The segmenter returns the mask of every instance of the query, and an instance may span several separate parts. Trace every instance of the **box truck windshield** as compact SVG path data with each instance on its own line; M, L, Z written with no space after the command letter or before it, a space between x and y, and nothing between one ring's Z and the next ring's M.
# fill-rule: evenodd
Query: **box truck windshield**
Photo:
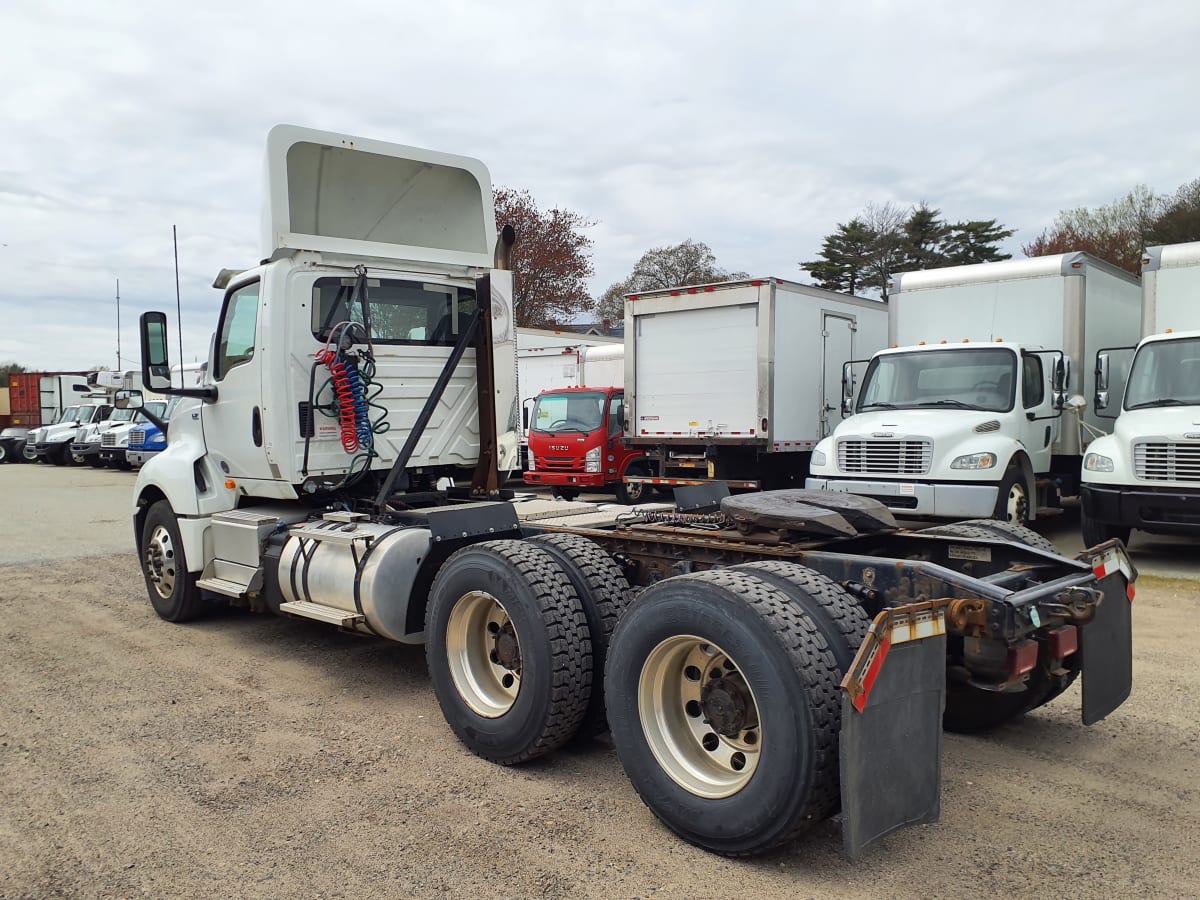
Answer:
M1135 356L1126 391L1124 409L1131 410L1163 406L1200 405L1200 338L1146 343Z
M571 432L589 433L599 428L602 422L606 394L602 392L589 392L585 391L566 394L546 394L539 397L535 406L530 430L552 434Z
M933 350L879 355L872 360L865 375L857 412L879 409L902 409L946 406L1002 412L1013 408L1016 361L1015 354L1007 349L981 348L977 350Z

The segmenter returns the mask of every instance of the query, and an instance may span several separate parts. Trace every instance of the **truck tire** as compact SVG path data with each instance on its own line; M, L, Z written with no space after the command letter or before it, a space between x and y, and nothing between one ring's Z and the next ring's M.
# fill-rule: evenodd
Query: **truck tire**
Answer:
M427 660L438 701L447 723L466 747L479 756L506 766L534 759L559 748L576 733L588 707L592 690L591 639L583 607L566 573L546 550L520 540L498 540L468 546L455 552L438 571L430 590L426 621Z
M38 456L34 447L28 443L22 446L21 457L25 463L36 463L38 460Z
M839 797L838 749L841 705L836 662L816 624L797 602L756 575L724 569L664 579L643 591L617 625L610 647L605 686L613 742L624 769L644 803L671 830L694 845L726 856L741 856L762 852L793 839L836 810Z
M139 554L150 601L157 614L166 621L180 623L195 619L203 612L203 602L196 575L189 572L176 518L167 500L155 502L149 509L143 527Z
M993 519L1009 522L1016 525L1021 525L1028 520L1030 499L1024 475L1019 465L1010 465L1000 483Z
M974 533L974 529L980 529L998 536L1003 539L1033 547L1057 555L1062 555L1060 550L1050 541L1028 527L993 519L977 519L926 528L920 533L941 534L949 536L981 536ZM958 530L960 527L973 529L971 534L965 534Z
M653 485L642 483L627 484L622 475L622 480L618 482L615 488L615 494L618 501L623 504L632 505L649 501L654 492ZM648 465L640 462L633 462L626 469L625 475L642 476L649 476L650 472Z
M61 448L56 451L56 461L61 465L69 467L75 464L74 458L70 448L70 441L68 440L62 444Z
M580 493L580 489L557 486L551 487L551 495L555 498L562 499L566 501L574 500Z
M98 455L89 456L88 461L89 465L94 468L104 468L106 464Z
M830 648L837 663L839 681L849 668L868 631L870 619L859 603L834 581L821 573L798 564L780 560L768 560L733 566L730 570L748 572L776 586L801 606L817 625Z
M1120 539L1123 544L1128 544L1132 529L1131 526L1118 525L1099 521L1091 517L1081 508L1081 526L1082 538L1085 548L1090 548L1114 538Z
M607 652L612 633L619 619L632 601L630 585L617 562L595 542L581 536L568 534L552 534L531 538L529 543L539 547L555 558L571 582L581 602L591 636L592 666L591 697L576 736L585 741L602 734L608 730L602 685Z
M7 443L0 442L0 465L9 461L9 449Z

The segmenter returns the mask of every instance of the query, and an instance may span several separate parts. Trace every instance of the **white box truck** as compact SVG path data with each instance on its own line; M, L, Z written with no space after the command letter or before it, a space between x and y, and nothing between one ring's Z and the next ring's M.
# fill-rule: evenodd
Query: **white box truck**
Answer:
M626 433L629 443L648 452L652 474L639 480L665 488L707 480L724 480L731 488L801 487L813 447L840 422L840 372L846 360L887 346L887 305L773 277L630 294L626 304Z
M1085 402L1093 381L1090 362L1099 348L1129 343L1138 330L1141 288L1135 276L1081 252L1036 258L904 273L895 278L890 295L890 347L870 359L855 399L853 370L843 372L843 401L855 413L815 450L808 487L857 493L882 500L894 513L918 517L999 518L1018 523L1061 510L1060 497L1076 495L1082 454L1101 423Z
M1142 337L1128 366L1129 348L1102 348L1096 357L1096 409L1107 409L1111 398L1120 401L1113 434L1097 439L1089 447L1082 466L1081 524L1085 542L1091 545L1116 536L1126 542L1133 527L1152 532L1200 531L1200 241L1148 248L1142 260ZM1122 396L1120 385L1127 369L1130 373Z

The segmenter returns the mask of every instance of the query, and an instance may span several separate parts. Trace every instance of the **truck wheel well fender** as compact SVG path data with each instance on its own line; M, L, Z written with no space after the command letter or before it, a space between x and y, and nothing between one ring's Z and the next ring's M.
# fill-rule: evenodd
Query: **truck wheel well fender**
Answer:
M134 518L135 544L140 553L142 536L146 518L151 507L157 502L167 499L166 495L156 486L147 486L138 497L136 502L137 508Z
M648 459L644 455L640 456L631 457L627 460L619 474L622 479L636 468L642 470L644 474L650 475L651 471Z

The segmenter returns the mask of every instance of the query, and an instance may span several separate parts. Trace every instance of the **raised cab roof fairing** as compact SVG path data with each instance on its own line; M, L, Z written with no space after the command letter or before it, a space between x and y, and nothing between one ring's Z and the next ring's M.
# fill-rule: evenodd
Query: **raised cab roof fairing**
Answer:
M277 125L269 131L265 167L262 258L275 259L303 250L334 254L476 268L492 267L496 233L490 174L481 161L463 156L288 125Z

